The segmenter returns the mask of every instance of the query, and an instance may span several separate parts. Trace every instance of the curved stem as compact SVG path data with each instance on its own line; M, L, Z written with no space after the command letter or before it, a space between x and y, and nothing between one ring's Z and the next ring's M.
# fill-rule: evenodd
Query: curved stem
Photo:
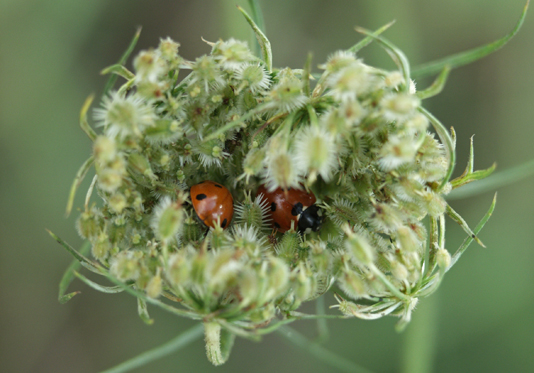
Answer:
M139 367L177 351L198 339L203 335L203 325L200 323L182 333L173 339L157 347L147 351L135 357L100 373L122 373Z
M280 334L289 341L303 350L307 352L312 356L323 362L344 372L369 373L371 372L365 368L360 366L353 362L328 350L317 344L310 341L295 330L287 326L279 328L278 333Z
M420 106L419 110L422 114L426 116L431 123L439 137L446 150L449 160L449 164L447 173L439 187L438 192L442 190L449 180L453 172L455 165L456 160L455 147L454 143L451 136L442 123L429 112Z

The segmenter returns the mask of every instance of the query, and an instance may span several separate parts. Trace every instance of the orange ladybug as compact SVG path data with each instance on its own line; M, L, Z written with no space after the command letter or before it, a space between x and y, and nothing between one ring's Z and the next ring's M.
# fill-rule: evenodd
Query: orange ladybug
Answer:
M233 197L227 188L219 184L212 181L207 180L195 185L190 188L190 194L193 207L199 219L208 227L215 227L218 218L223 229L229 226L233 216Z
M269 192L263 184L257 191L257 195L263 194L269 205L274 228L282 233L291 229L291 223L294 222L294 226L300 233L308 233L311 231L319 231L323 220L321 209L315 204L316 198L312 192L291 188L286 191L281 188Z

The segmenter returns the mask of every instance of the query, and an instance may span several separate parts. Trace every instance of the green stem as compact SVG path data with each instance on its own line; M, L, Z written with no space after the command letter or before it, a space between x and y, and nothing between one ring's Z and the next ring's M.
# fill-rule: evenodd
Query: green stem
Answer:
M370 268L371 272L375 274L390 291L392 294L401 300L405 301L409 301L410 297L405 294L404 294L391 283L380 269L379 269L374 265L372 265L368 268Z
M198 339L203 335L204 328L202 324L200 323L182 333L173 339L157 347L147 351L133 358L111 368L101 372L102 373L120 373L129 371L147 364L153 361L168 355L177 351Z
M330 366L338 369L344 372L353 372L370 373L370 371L365 368L360 366L353 362L326 349L319 345L308 340L302 335L292 328L286 326L279 328L278 333L280 334L289 341L298 347L307 352L312 356L322 361Z
M326 318L317 318L317 330L318 334L316 342L320 344L326 342L329 338L329 331ZM316 301L316 312L318 316L325 316L326 311L325 308L325 303L324 296L320 296Z
M417 311L417 317L415 317L405 332L402 356L401 372L406 373L424 373L431 372L436 348L436 337L438 330L437 326L438 298L434 295L423 302Z

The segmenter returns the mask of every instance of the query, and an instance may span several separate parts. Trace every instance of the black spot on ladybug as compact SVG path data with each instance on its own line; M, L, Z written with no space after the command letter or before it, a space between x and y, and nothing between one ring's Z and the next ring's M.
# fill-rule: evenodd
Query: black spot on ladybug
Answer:
M214 184L214 186L220 188L224 188L222 186L218 184Z
M199 201L204 199L208 197L204 194L199 194L195 197L197 201L198 199Z
M276 207L277 207L275 202L272 202L271 205L271 210L272 212L276 211Z
M302 203L298 202L293 207L291 211L291 214L294 216L296 216L302 213L303 209L303 207Z
M221 226L223 228L225 228L227 224L227 219L225 218L222 223Z
M274 222L274 224L275 228L279 229L280 227L280 225L276 222Z

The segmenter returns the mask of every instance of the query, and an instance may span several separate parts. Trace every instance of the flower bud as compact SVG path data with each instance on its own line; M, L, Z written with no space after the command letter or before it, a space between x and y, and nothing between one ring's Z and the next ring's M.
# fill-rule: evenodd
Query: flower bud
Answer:
M406 280L409 274L407 268L401 263L397 260L396 259L392 259L389 264L391 273L395 278L401 281Z
M146 50L140 52L133 62L134 68L136 72L136 80L141 81L155 82L161 75L165 73L165 68L164 63L159 57L158 53L153 50Z
M93 244L91 249L93 257L94 257L99 260L102 260L106 258L112 247L111 243L108 236L105 232L101 232L98 236L96 240Z
M191 265L186 255L186 249L183 249L179 252L171 255L168 262L168 266L166 272L166 276L173 285L178 286L182 286L186 284L189 280Z
M448 269L451 263L451 256L449 252L445 249L441 248L439 248L436 253L436 261L439 267L444 270Z
M151 298L157 299L161 294L162 292L162 280L158 270L157 274L150 279L146 285L145 290L146 294Z
M259 285L265 281L258 278L256 271L250 269L246 269L241 273L238 284L242 300L241 305L245 306L250 304L256 302L261 286Z
M279 83L273 87L269 94L270 99L269 103L272 108L282 112L289 112L303 106L306 101L306 96L303 95L301 90L302 86L301 81L292 76L289 76L285 79L281 79Z
M116 144L113 139L105 136L99 135L101 136L97 136L93 145L93 152L95 159L95 161L101 164L105 164L114 160L117 154Z
M76 227L80 236L87 239L92 240L98 236L103 228L103 222L101 214L99 210L95 208L91 208L90 210L87 210L82 213L77 220Z
M113 193L119 188L120 188L122 184L123 174L113 169L106 168L99 170L97 168L98 182L98 186L103 190L107 192Z
M149 177L150 179L154 179L158 178L154 175L151 166L147 158L143 155L139 153L131 153L128 158L128 162L129 166L136 170L138 172L145 176Z
M155 208L151 224L153 230L157 237L167 244L176 238L182 227L183 221L184 219L182 205L178 202L174 202L168 197L164 197L160 202L156 208Z
M224 69L233 70L237 70L244 62L252 60L254 58L246 42L240 41L232 38L226 41L220 41L213 44L213 48L211 52L212 56L222 65Z
M358 299L362 297L367 295L365 284L362 278L356 273L349 270L345 270L341 275L338 280L338 284L342 291L348 296L353 299Z
M116 255L111 261L110 271L114 277L121 281L135 280L139 277L140 273L140 266L139 259L134 251L122 251Z
M268 89L270 84L270 80L268 75L265 69L259 64L242 64L236 72L236 77L241 83L240 88L248 88L254 93Z
M178 54L178 49L180 44L174 41L169 37L164 39L160 39L160 43L158 47L158 51L160 52L161 57L169 63L171 68L177 68L182 59Z
M337 164L336 159L336 148L333 137L323 129L316 126L309 126L297 134L295 146L295 156L294 160L298 169L306 173L315 173L320 175L325 181L329 181L333 171ZM313 182L313 180L308 181Z
M402 226L397 229L396 233L397 235L397 239L401 249L408 252L419 251L421 247L421 243L418 238L414 231L408 227Z
M124 209L128 206L126 197L121 193L114 193L108 200L109 205L111 209L115 212L121 214Z
M360 234L353 233L347 225L345 225L344 228L347 237L345 241L345 246L348 252L351 254L355 264L360 265L369 265L373 264L374 258L374 251L372 247L369 243L367 239Z
M245 159L243 164L244 174L247 178L248 183L248 177L258 175L263 169L263 162L265 158L266 154L265 149L261 148L257 148L249 151Z
M384 117L391 121L404 121L413 115L415 111L420 104L420 100L416 96L412 94L402 93L391 93L391 94L384 96L380 103L380 104L384 111Z

